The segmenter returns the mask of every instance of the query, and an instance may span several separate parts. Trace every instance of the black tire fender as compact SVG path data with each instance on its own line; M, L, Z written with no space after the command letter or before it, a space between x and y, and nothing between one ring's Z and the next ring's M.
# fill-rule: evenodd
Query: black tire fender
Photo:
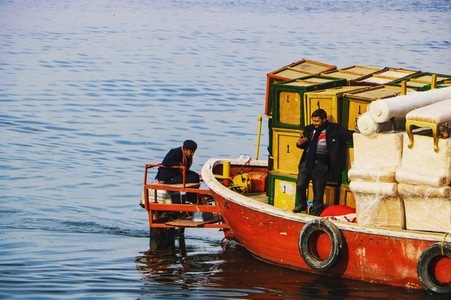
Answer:
M451 286L444 284L440 283L435 276L432 269L437 259L441 257L446 257L451 258L451 243L435 243L430 246L420 255L417 266L417 273L420 281L424 287L427 291L439 294L444 294L451 293Z
M321 271L326 271L334 267L341 255L344 243L344 239L340 230L329 220L324 218L325 219L316 219L307 223L302 229L299 236L299 240L298 244L300 253L305 263L313 269ZM319 231L325 232L330 237L332 248L328 257L323 260L314 254L310 246L310 241L313 235Z

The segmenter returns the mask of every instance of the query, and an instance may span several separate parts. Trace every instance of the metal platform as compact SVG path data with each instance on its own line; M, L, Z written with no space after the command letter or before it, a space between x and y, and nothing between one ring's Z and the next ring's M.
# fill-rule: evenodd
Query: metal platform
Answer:
M199 183L187 183L183 182L179 184L166 184L158 181L148 182L148 174L150 169L157 167L166 167L160 164L146 164L144 174L143 199L144 209L148 212L149 228L211 228L228 229L229 227L223 221L218 208L215 204L212 192L208 189L201 189ZM158 191L167 191L171 193L175 193L180 195L180 204L166 203L169 201L162 201L158 196ZM206 213L213 216L209 219L197 221L192 218L194 213ZM196 195L197 203L193 204L185 200L186 193L191 193ZM178 166L182 171L185 175L185 167ZM173 218L167 216L179 216L183 214L183 217Z

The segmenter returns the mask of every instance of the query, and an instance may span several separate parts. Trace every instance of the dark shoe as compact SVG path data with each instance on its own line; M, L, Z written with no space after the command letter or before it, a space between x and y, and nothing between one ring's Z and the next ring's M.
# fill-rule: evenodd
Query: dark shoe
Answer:
M320 216L322 212L324 209L324 207L315 207L317 208L313 208L310 210L310 214L317 216Z
M302 212L306 213L307 211L307 207L304 207L300 205L296 206L292 211L294 213L302 213Z

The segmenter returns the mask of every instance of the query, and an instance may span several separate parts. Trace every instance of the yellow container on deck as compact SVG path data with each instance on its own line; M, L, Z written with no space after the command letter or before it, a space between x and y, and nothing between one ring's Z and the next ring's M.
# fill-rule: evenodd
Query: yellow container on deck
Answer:
M301 130L295 130L279 128L273 128L273 135L272 133L273 141L272 145L273 147L272 151L273 157L273 166L274 170L280 172L288 174L298 174L298 164L303 151L303 150L297 147L296 144L302 132Z
M328 121L336 123L342 123L342 114L343 98L346 92L360 91L364 91L372 87L368 86L340 86L342 87L337 87L314 91L306 92L304 95L305 99L304 104L305 102L304 114L305 126L311 123L311 115L314 110L321 108L325 110L328 114Z
M275 83L298 78L310 75L319 74L327 71L336 69L336 66L324 63L306 59L302 59L297 61L270 72L267 74L266 93L265 114L268 116L272 114L273 100L273 84Z
M396 87L390 86L379 86L361 91L353 91L346 93L343 98L343 105L342 126L350 130L356 130L357 121L357 117L366 112L369 104L373 101L381 99L389 98L401 95L401 89Z

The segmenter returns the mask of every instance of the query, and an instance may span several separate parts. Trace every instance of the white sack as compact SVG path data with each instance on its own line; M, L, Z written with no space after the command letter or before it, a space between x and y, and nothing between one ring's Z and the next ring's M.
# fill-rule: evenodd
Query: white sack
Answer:
M451 187L449 186L437 188L423 185L403 184L398 184L398 192L404 203L405 209L405 221L407 229L416 230L440 232L451 233Z
M402 167L397 170L395 176L396 180L400 183L408 183L412 184L425 185L433 187L440 187L448 185L449 181L448 175L443 169L433 170L428 169L426 170L417 169L413 167Z
M400 166L403 147L404 132L399 132L397 133L384 133L368 136L356 133L353 134L353 140L354 158L352 167L361 168L372 168L370 169L380 168L380 169L397 167Z
M395 172L396 174L396 167L378 168L354 168L356 167L349 169L348 173L348 177L350 181L358 181L381 182L396 182Z
M398 195L405 197L410 197L415 196L420 198L424 200L431 198L442 198L446 199L451 200L451 186L437 187L433 187L425 185L405 184L400 183L398 186Z
M438 143L439 151L435 153L433 146L433 138L429 136L419 135L414 135L414 143L412 148L408 148L409 139L406 133L403 139L403 145L401 165L396 172L396 181L400 183L426 185L437 187L446 186L451 183L451 138L445 139L439 139Z
M361 194L368 194L384 196L388 196L397 197L397 183L374 182L369 182L351 181L349 185L350 190L354 193Z

